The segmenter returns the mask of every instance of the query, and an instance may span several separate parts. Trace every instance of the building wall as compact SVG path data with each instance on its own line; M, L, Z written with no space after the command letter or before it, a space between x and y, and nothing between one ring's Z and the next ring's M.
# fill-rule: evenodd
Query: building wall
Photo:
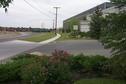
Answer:
M119 9L117 7L116 9L114 5L113 7L108 8L104 10L102 10L103 14L104 15L112 13L119 13Z
M114 5L110 3L106 2L106 3L101 4L93 8L83 12L79 14L68 19L63 22L63 27L65 32L68 28L69 30L69 24L68 24L70 20L74 18L75 19L79 20L80 22L80 26L79 24L80 28L81 33L82 32L86 32L89 31L89 26L90 28L89 24L91 20L91 17L90 17L94 12L97 8L101 8L100 9L105 11L102 12L106 14L109 12L107 11L112 12L118 11L115 9L110 7L113 7ZM86 17L86 20L83 19ZM85 24L81 24L82 22Z
M107 3L104 3L93 8L83 12L79 14L64 21L63 26L64 30L70 29L69 28L69 24L68 23L71 19L75 18L73 19L76 19L80 21L80 25L79 25L81 33L82 32L88 32L90 27L89 22L90 24L91 19L91 15L94 13L97 8L98 8L103 12L103 16L105 16L109 14L110 13L119 13L120 11L124 11L125 10L126 12L126 6L121 6L120 8L116 8L118 7L114 5L114 4L106 2ZM85 19L86 17L86 21Z
M83 32L88 32L89 30L89 24L90 22L85 20L81 20L80 23L80 31Z
M90 31L90 23L92 14L88 14L86 17L87 20L83 21L81 19L80 26L80 31L82 32L86 32ZM103 16L105 16L111 13L119 13L119 9L117 7L116 9L114 5L113 7L112 7L102 10ZM83 24L82 25L82 23L83 23Z

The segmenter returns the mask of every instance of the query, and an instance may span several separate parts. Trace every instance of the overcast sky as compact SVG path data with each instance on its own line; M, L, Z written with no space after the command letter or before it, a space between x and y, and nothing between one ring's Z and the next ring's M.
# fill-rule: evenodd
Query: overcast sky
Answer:
M4 9L0 8L0 26L4 26L19 27L30 27L28 26L35 27L42 27L51 28L53 23L53 19L55 18L55 9L52 7L57 6L61 7L58 12L59 12L58 19L58 27L62 27L63 21L64 20L70 17L80 13L91 8L100 4L104 2L108 2L108 0L26 0L27 2L31 4L34 8L33 8L29 5L23 0L14 0L14 1L10 6L7 13L4 12Z

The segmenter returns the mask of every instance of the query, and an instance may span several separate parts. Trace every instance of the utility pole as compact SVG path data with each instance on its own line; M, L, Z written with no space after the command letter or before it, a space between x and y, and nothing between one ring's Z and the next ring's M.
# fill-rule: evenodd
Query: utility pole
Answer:
M54 27L55 23L54 20L55 22L55 20L53 18L53 24L52 28L54 32L55 26Z
M41 26L41 28L44 28L44 23L42 21Z
M57 21L58 9L61 7L54 7L56 10L55 22L55 35L57 32Z

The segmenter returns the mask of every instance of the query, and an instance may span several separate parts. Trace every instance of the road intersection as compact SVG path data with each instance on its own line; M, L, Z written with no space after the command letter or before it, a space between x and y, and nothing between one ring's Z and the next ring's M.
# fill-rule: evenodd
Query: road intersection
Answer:
M0 42L0 60L2 60L16 55L29 50L35 48L46 44L50 42L54 41L60 37L60 36L58 33L57 36L54 37L45 41L39 42L40 43L32 42L17 40L12 40L4 42Z
M100 42L96 40L68 40L66 41L58 41L52 42L48 44L40 46L30 50L26 51L26 53L41 52L39 53L50 55L53 51L54 53L55 48L57 50L63 50L69 52L71 54L78 54L93 55L102 55L108 57L111 55L110 50L106 49L104 49L104 48Z
M72 54L78 54L82 53L88 55L97 55L95 54L99 55L110 56L110 50L108 50L104 49L104 48L101 44L101 43L96 40L76 40L60 41L54 41L60 37L60 36L58 33L57 36L48 40L38 43L32 42L23 41L19 40L14 40L2 42L0 42L0 60L1 60L14 56L23 52L29 53L38 52L43 53L49 55L56 49L59 50L63 50L67 51Z

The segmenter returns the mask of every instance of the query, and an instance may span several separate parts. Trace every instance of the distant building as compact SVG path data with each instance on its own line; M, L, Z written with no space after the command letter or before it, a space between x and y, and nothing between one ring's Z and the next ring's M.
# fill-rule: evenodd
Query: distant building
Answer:
M97 8L101 10L103 14L103 16L108 15L110 13L119 13L121 11L126 10L126 6L123 6L121 5L117 7L117 5L107 2L104 3L99 5L95 7L83 12L68 19L64 20L63 25L64 31L68 31L66 30L69 29L69 24L68 24L70 20L71 22L71 19L75 19L79 21L80 24L78 25L79 27L79 31L84 32L88 32L90 29L90 25L89 24L91 20L91 16L95 11Z

